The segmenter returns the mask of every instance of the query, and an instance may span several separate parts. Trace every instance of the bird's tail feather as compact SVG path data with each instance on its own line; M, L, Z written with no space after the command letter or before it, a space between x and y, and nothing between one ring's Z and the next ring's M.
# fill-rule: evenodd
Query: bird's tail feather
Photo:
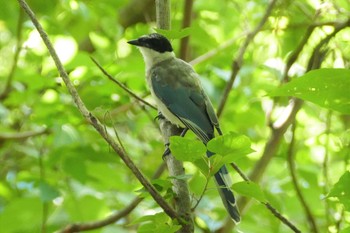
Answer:
M214 175L216 183L217 184L219 193L221 197L223 203L231 217L233 221L237 224L240 222L240 214L238 208L236 204L236 200L232 191L229 187L233 184L232 183L231 179L225 166L222 166L219 171Z

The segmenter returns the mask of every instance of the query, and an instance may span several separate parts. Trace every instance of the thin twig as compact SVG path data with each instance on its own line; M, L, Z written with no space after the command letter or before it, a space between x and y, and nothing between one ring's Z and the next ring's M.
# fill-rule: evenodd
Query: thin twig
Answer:
M265 146L262 156L256 164L249 176L251 180L255 182L259 182L262 178L265 171L272 158L275 154L281 141L284 134L288 128L294 120L298 111L302 107L303 101L299 99L291 99L289 105L285 108L288 109L286 114L279 119L274 122L274 124L270 124L272 129L270 137ZM321 56L317 56L321 53L320 51L323 46L342 29L350 25L350 18L346 21L338 24L335 30L325 38L315 47L311 57L310 57L308 66L307 67L307 71L310 71L312 69L317 69L321 64L321 60L325 57ZM238 205L243 212L248 205L249 199L243 197L238 200Z
M210 178L208 177L206 177L206 182L204 187L201 193L199 198L196 203L191 209L191 211L194 211L197 207L202 199L203 198L208 186Z
M301 233L301 231L297 228L287 219L279 213L276 209L272 207L270 203L266 202L267 203L263 203L273 214L273 215L279 219L292 230L293 230L293 232L297 233Z
M110 135L105 132L103 126L95 116L88 110L83 102L80 97L76 89L70 80L67 73L64 68L46 33L37 19L33 12L27 4L25 0L17 0L21 6L25 11L30 18L43 40L51 56L52 57L61 76L78 109L85 119L85 120L91 124L120 157L135 176L150 194L153 198L164 211L167 215L173 219L177 219L180 224L184 224L181 218L179 218L177 214L174 210L158 192L155 188L146 178L126 153L122 149L113 139Z
M48 212L49 208L48 202L43 202L42 205L42 218L40 230L42 231L39 233L46 233L47 231L47 222L49 211ZM43 164L43 158L44 150L43 146L40 146L40 148L37 148L39 152L38 160L38 164L40 177L40 181L46 181L45 168Z
M290 228L292 230L297 233L298 233L302 232L292 223L274 208L270 203L266 201L267 202L259 202L262 204L269 210L270 210L273 215L277 218L284 224ZM250 182L249 178L245 175L241 169L234 163L231 163L231 165L238 173L244 181L249 182Z
M152 108L153 109L157 110L157 108L140 97L138 96L129 89L123 84L117 80L112 77L96 60L92 57L90 57L91 59L101 71L106 77L115 83L125 91L131 96L137 100Z
M254 30L249 33L248 34L243 44L240 48L238 54L232 63L231 68L231 75L229 80L226 86L221 100L219 106L217 110L217 114L219 117L222 113L235 80L243 63L243 57L248 46L253 40L254 38L262 28L266 22L271 13L274 6L277 1L278 0L271 0L265 11L264 15L259 23Z
M6 81L6 83L4 89L0 94L0 100L2 100L6 98L9 94L11 91L11 86L15 72L17 68L18 59L22 48L21 44L22 42L22 28L23 24L24 14L23 10L20 8L19 11L19 15L17 25L17 36L16 34L17 40L14 55L14 56L10 72Z
M248 175L247 177L242 170L234 163L229 164L231 165L231 168L232 166L234 170L241 176L243 180L248 181L249 181Z
M200 63L205 61L213 57L222 51L225 50L236 42L237 40L242 38L246 36L247 34L248 33L243 33L239 35L226 41L222 43L217 47L213 49L212 49L205 53L190 61L189 63L193 66Z
M136 197L132 202L123 209L118 212L115 213L102 220L91 222L81 223L77 223L71 224L63 228L62 230L58 231L58 233L71 233L76 232L87 231L96 229L104 227L113 223L126 216L138 206L138 204L145 198Z
M143 197L135 197L134 200L129 203L126 207L119 211L112 214L106 218L101 220L97 221L82 223L76 223L70 224L57 232L60 233L71 233L76 232L87 231L96 229L101 228L114 223L130 214L144 199ZM160 176L164 171L166 167L164 161L157 169L152 177L152 179L156 179L160 177Z
M323 193L326 197L329 191L329 177L328 172L329 152L329 148L330 136L331 124L332 112L333 111L329 110L327 115L326 126L325 135L326 133L326 141L324 146L325 148L325 152L324 159L322 164L323 182L324 182L323 187ZM330 216L331 216L329 203L329 199L325 197L325 213L327 226L331 225L330 224Z
M294 121L292 125L291 133L292 135L291 141L290 141L287 153L287 161L292 182L294 188L297 196L304 210L306 216L309 223L311 232L317 233L319 232L317 227L316 222L310 208L307 203L303 195L300 187L298 183L295 168L295 161L294 163L295 158L294 153L295 155L295 138L296 122Z
M42 129L34 131L19 132L13 133L0 133L0 141L5 140L23 140L28 138L45 134L49 133L49 130L46 128L42 128Z

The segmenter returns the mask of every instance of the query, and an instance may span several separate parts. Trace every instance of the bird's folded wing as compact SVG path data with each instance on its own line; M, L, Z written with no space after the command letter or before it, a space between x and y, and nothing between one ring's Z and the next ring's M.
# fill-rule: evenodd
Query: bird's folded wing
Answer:
M205 144L213 137L213 124L208 114L206 105L205 98L200 98L201 93L198 93L193 87L178 85L180 83L176 83L166 82L164 79L167 77L159 77L160 74L153 72L151 79L151 83L153 90L154 94L159 98L168 109L172 113L187 127L193 131Z

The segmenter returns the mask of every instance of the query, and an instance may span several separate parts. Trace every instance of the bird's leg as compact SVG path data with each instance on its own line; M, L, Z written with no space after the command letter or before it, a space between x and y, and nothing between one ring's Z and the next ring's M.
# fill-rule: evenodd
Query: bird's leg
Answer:
M166 149L165 150L162 157L164 161L164 157L170 154L171 152L169 147L170 145L169 141L168 143L165 144ZM184 128L180 135L180 137L184 137L188 130L188 128Z
M158 115L153 119L156 120L165 119L165 118L161 112L159 110Z
M180 137L184 137L188 130L188 128L184 128L180 135Z

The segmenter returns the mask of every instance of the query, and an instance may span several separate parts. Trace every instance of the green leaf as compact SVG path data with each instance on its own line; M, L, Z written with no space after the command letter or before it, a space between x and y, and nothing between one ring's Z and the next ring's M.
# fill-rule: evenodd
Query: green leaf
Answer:
M244 182L240 182L233 184L232 189L236 191L238 193L244 196L250 197L255 199L258 201L262 202L266 202L266 198L264 193L263 191L258 184L255 183L250 181L242 181Z
M294 79L290 82L278 88L268 95L273 96L293 96L311 102L328 109L335 110L345 114L350 114L350 97L349 93L350 87L350 70L346 69L320 69L311 71L301 77Z
M197 160L202 158L206 153L206 148L203 143L198 140L189 139L178 136L173 136L171 137L170 138L170 149L172 153L173 156L177 159L181 161L186 161L193 162Z
M343 229L338 233L350 233L350 227L347 228Z
M6 205L4 209L0 213L0 226L1 232L39 232L38 226L40 225L42 210L42 204L39 198L20 198L18 199L14 199Z
M59 191L55 188L47 183L43 181L40 181L39 186L41 200L44 202L49 202L51 201L60 195Z
M69 157L63 161L63 167L64 171L68 174L73 178L76 179L82 183L85 183L88 177L86 169L85 162L82 157Z
M207 146L208 150L212 152L220 155L223 156L223 164L228 163L235 162L235 161L252 152L254 152L255 151L251 149L251 142L249 138L247 136L243 135L239 135L233 132L230 132L227 134L216 137L210 141L209 141Z
M182 227L180 226L172 223L170 219L166 214L162 212L163 213L159 213L152 215L147 215L133 221L132 224L144 223L139 227L137 232L140 233L160 233L167 232L172 233L177 231Z
M350 211L350 188L349 190L350 184L350 171L346 171L340 178L339 180L333 187L328 195L328 197L337 197L340 202L344 205L345 209L345 210Z
M172 184L170 180L159 179L155 179L151 181L153 182L152 183L159 192L163 190L167 190L171 188L172 186Z

